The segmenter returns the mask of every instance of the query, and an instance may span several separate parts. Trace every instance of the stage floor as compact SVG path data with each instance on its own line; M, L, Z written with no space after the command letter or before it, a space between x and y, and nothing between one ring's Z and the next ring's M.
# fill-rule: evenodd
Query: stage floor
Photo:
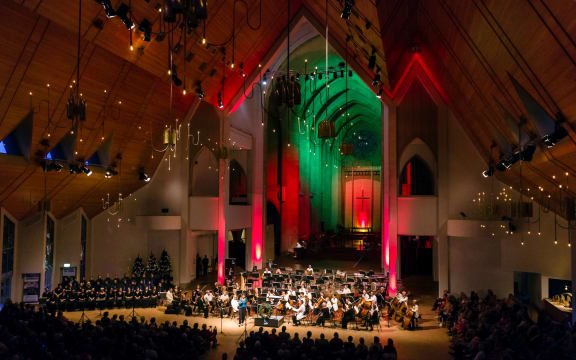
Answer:
M294 326L284 323L290 333L298 332L302 338L308 330L312 331L314 337L319 337L320 333L324 333L329 340L334 332L338 332L341 338L346 340L348 336L353 336L356 343L361 336L365 339L366 344L372 344L374 336L378 336L384 344L389 337L394 340L400 359L452 359L449 355L449 339L446 329L439 327L431 310L431 303L429 299L422 299L420 306L423 317L420 322L420 329L412 331L403 330L400 324L392 321L389 329L383 320L380 328L373 331L353 330L354 325L349 323L349 329L345 330L340 328L309 326ZM207 319L197 316L187 317L183 315L176 315L164 314L162 306L154 309L135 309L138 317L144 316L148 320L154 316L158 322L171 321L177 321L179 326L186 318L191 326L195 322L216 326L219 330L218 338L219 346L204 355L202 359L213 360L220 360L223 352L228 353L229 359L233 358L237 345L243 335L244 327L239 327L236 319L224 318L222 322L223 333L220 335L220 318L211 316ZM128 317L131 313L132 309L114 309L109 311L110 317L114 314L122 314ZM65 316L70 320L79 321L82 312L66 312ZM99 311L89 311L85 313L92 322L98 320ZM254 319L250 318L247 328L248 333L253 330L257 332L258 328L254 326ZM264 329L270 331L271 327Z

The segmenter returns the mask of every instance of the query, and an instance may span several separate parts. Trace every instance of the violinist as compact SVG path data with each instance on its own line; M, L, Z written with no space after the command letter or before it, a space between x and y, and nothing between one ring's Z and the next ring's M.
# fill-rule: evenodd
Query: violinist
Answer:
M295 315L292 316L293 324L296 326L300 325L300 321L305 317L306 307L305 303L303 301L299 301L298 306L295 310Z

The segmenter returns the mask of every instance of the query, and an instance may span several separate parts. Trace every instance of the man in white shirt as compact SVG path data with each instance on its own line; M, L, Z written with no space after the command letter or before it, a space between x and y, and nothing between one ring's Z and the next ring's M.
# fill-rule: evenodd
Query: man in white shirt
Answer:
M172 291L172 289L168 289L168 291L166 293L166 301L168 305L172 304L172 303L174 299Z
M238 295L233 295L233 297L230 302L231 304L231 311L234 313L238 313L238 309L239 303L237 296Z
M313 275L314 269L313 271L312 265L309 265L307 269L306 270L307 274L309 275Z
M399 303L406 302L407 305L408 301L408 298L406 294L406 290L405 292L404 290L398 293L397 293L396 297L399 301Z
M265 275L270 275L273 273L267 268L266 267L263 273Z
M377 297L372 290L369 294L369 297L368 301L370 301L375 310L378 311L378 304Z
M414 314L413 318L411 320L411 324L412 328L414 328L416 323L420 317L419 310L419 306L417 300L413 300L412 303L411 309Z
M344 287L345 288L341 290L340 294L345 295L351 294L351 291L349 287L347 286L349 285L345 285Z
M228 303L230 299L228 294L225 290L218 298L220 310L221 317L224 313L225 312L227 307L228 307ZM228 315L230 314L230 310L228 310Z
M207 290L205 295L203 296L204 308L204 318L208 318L208 315L211 310L212 307L212 303L214 299L214 297L211 291L209 290Z
M332 310L333 312L337 312L338 310L338 300L335 296L334 294L333 294L330 300L330 301L332 305Z
M298 307L295 311L296 312L292 319L295 326L301 325L300 324L300 320L302 320L305 316L305 310L306 310L304 302L299 302L299 306Z

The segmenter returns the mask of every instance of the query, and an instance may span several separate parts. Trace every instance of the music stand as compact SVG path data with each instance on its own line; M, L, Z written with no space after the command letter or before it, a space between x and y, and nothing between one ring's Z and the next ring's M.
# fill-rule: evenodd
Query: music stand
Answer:
M83 325L86 320L89 321L90 321L90 320L86 314L85 313L85 306L83 306L82 309L81 318L80 316L79 322Z
M136 299L133 296L132 303L132 313L128 316L132 318L132 319L138 317L136 316L140 316L140 315L136 313L135 308Z

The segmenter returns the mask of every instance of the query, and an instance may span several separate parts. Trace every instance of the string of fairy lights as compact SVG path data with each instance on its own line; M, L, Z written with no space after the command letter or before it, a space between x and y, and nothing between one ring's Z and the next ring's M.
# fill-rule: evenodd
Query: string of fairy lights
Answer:
M560 215L573 210L566 200L574 201L569 192L572 175L569 172L564 172L563 176L552 175L551 186L522 187L504 186L500 189L496 184L496 180L492 177L491 188L488 192L484 191L476 193L472 200L474 207L474 217L486 221L480 224L480 228L490 236L494 237L498 234L509 236L517 235L521 246L527 245L530 241L544 237L543 222L543 217L549 214L554 217L554 227L551 236L553 245L559 245L560 231L567 231L567 246L572 247L570 231L576 230L576 227ZM493 223L497 221L500 222L505 221L507 225ZM533 213L535 204L538 208L537 213Z

